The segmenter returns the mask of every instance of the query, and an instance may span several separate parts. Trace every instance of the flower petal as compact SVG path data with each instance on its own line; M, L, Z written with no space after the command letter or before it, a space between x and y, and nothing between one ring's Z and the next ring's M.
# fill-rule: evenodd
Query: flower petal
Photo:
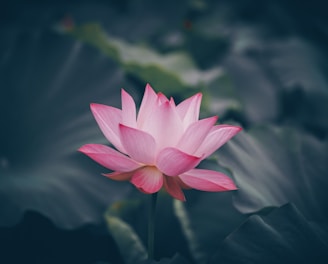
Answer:
M126 181L130 180L134 172L135 171L124 172L120 172L116 171L112 173L102 174L102 175L109 178L113 180L122 181Z
M237 126L227 125L218 125L214 127L213 127L211 131L200 146L198 150L194 153L197 155L204 155L204 159L205 158L209 156L234 136L242 130L242 128Z
M145 91L140 107L137 119L138 128L143 127L144 123L148 118L148 117L153 110L155 104L157 99L157 95L149 84L147 84L145 90Z
M181 181L176 177L168 177L164 176L164 186L167 192L173 197L177 199L182 201L186 201L184 194L179 184L179 181ZM178 182L177 179L179 180Z
M237 188L233 181L229 177L224 174L220 172L208 170L200 169L193 169L179 176L179 177L184 183L192 188L199 190L213 192L219 191L223 191L236 190Z
M163 93L159 92L157 93L158 101L161 103L159 104L165 103L169 101L168 99Z
M131 179L131 183L135 185L138 189L147 194L154 193L159 191L163 185L163 175L156 167L152 166L148 166L141 168L134 173Z
M156 163L156 165L161 172L168 176L177 176L197 166L202 159L201 157L198 157L187 154L175 148L166 148L159 152Z
M95 161L101 165L111 170L115 171L124 172L128 172L136 169L140 167L141 165L135 161L126 156L119 152L107 146L99 144L86 144L77 150L81 152L88 156Z
M156 142L152 136L147 133L143 131L120 124L119 126L121 134L121 141L128 155L133 159L144 164L153 165L155 161Z
M183 128L180 117L178 115L174 106L170 101L166 100L163 102L158 98L148 117L145 121L143 125L140 129L147 132L153 136L157 144L158 150L162 149L166 147L170 147L175 146L178 142L183 133Z
M200 120L193 123L189 126L180 139L178 145L177 143L177 148L187 153L192 154L196 151L203 142L206 137L213 126L216 122L218 118L219 117L216 116L212 117Z
M136 106L134 101L132 97L123 89L121 90L122 106L122 124L124 124L124 125L136 128L137 127L136 118Z
M177 111L180 117L183 121L184 127L187 127L192 123L198 120L199 118L199 114L202 97L202 93L198 93L193 96L183 101L179 104L177 106Z
M92 112L102 132L107 139L120 151L124 153L125 153L125 151L120 141L119 133L119 129L118 125L122 120L122 111L119 109L113 107L100 104L91 103L90 107Z

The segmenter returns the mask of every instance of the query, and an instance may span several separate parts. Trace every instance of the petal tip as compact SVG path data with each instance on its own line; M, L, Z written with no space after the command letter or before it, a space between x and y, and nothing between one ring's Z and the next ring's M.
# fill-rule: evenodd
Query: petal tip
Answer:
M86 145L84 145L78 148L77 151L81 153L86 154L87 153L88 145L87 143Z
M175 197L172 197L175 199L182 202L186 202L186 198L184 197L179 198ZM172 195L171 194L171 196L172 196Z
M218 121L219 117L216 115L209 118L213 119L213 125Z
M100 104L92 102L91 104L90 102L90 107L91 109L98 106Z
M121 88L121 97L130 96L130 94L123 88Z
M147 83L145 89L147 91L154 92L155 93L152 87L149 83Z
M179 197L173 197L176 199L183 202L186 202L186 199L184 194L183 196L178 198Z
M103 104L96 103L92 102L94 103L90 103L90 109L93 114L96 114L99 108L107 107L107 106Z
M83 153L83 146L79 148L75 151Z

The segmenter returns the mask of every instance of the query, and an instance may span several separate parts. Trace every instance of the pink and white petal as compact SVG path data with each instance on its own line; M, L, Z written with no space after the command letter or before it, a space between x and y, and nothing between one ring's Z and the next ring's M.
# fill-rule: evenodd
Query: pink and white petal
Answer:
M134 101L132 97L123 89L121 90L122 108L122 124L124 124L124 125L136 128L136 106Z
M131 178L134 172L135 171L132 171L128 172L115 172L111 173L103 174L102 175L109 178L113 180L120 181L130 181Z
M161 104L164 103L168 102L169 100L168 99L163 93L159 92L158 94L157 92L158 99Z
M147 166L142 168L141 168L134 173L130 181L133 184L141 191L148 194L157 192L162 188L163 184L163 175L156 167L152 166Z
M192 188L199 190L211 192L216 192L225 191L236 190L237 188L233 181L229 177L224 174L220 172L208 170L200 169L193 169L179 176L179 177L184 183Z
M154 138L149 134L143 131L120 124L121 141L128 155L133 159L141 163L149 165L153 165L155 163L155 159L156 143Z
M242 128L237 126L227 125L218 125L212 128L212 129L199 148L195 153L197 155L204 155L204 159L205 158L209 156L238 133L242 130Z
M124 153L125 153L125 151L120 141L119 132L119 123L121 123L122 119L122 111L119 109L110 106L99 104L92 103L90 106L92 112L102 132L109 142L110 142L120 151Z
M144 127L143 126L145 121L153 110L154 106L156 103L158 97L157 96L157 95L149 84L147 84L145 90L144 94L140 107L137 119L137 124L138 128Z
M166 175L169 176L177 176L192 169L197 166L202 159L202 157L198 157L190 155L179 150L180 149L172 148L165 148L159 152L156 163L157 168Z
M183 121L184 126L187 127L192 123L198 120L199 118L200 107L202 98L202 93L198 93L193 96L183 101L179 104L178 104L176 108L178 113L180 117Z
M127 172L132 171L142 166L137 162L117 151L107 146L99 144L87 144L78 149L78 150L86 155L101 165L109 169L114 171Z
M178 180L177 182L177 177L170 177L164 176L164 187L167 192L173 197L177 199L182 201L186 201L184 194L180 186Z
M213 117L208 118L197 121L191 124L184 133L180 139L180 140L177 145L177 148L191 155L195 153L195 152L203 142L206 137L216 122L218 118L217 116L213 116Z
M176 105L173 97L170 97L170 105L175 108L176 108Z
M183 133L183 126L181 120L178 115L175 108L172 104L168 101L161 103L159 98L154 108L152 109L150 114L140 129L152 135L156 141L158 150L167 147L175 146L178 142Z

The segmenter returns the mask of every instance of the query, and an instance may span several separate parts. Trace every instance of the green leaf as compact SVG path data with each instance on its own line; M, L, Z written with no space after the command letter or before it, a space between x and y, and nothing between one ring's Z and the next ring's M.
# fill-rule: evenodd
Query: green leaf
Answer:
M205 261L207 257L205 253L205 252L202 251L201 246L196 237L196 235L193 230L192 227L191 221L185 208L183 203L182 202L178 200L174 200L174 207L176 215L180 221L183 230L188 242L189 247L194 259L198 261L201 263Z
M220 119L229 117L229 113L234 112L238 113L243 114L243 106L241 102L241 98L239 96L231 78L226 72L223 72L221 76L217 78L206 87L203 92L202 109L208 113L212 113L220 116Z
M278 263L327 263L328 257L328 247L327 242L323 241L320 237L327 237L327 230L314 228L313 224L307 221L305 217L299 212L295 206L288 204L275 209L265 216L254 215L250 216L241 226L227 237L218 248L216 252L211 259L210 264L221 263L231 264L238 263L252 263L256 264L265 263L273 264Z
M157 89L167 93L175 93L180 90L191 88L199 88L215 79L222 74L222 70L218 66L209 70L203 71L198 69L190 56L186 53L181 51L169 53L164 55L160 54L148 47L128 43L121 39L111 36L107 33L96 23L91 23L76 27L66 32L79 40L93 46L121 65L127 74L131 75L138 79L144 83L152 83Z
M218 156L218 160L221 165L230 169L239 189L235 194L234 204L242 213L252 213L269 206L280 206L288 202L293 202L308 219L317 220L328 220L327 192L328 186L328 178L323 176L327 175L328 167L328 140L319 140L311 135L288 127L280 127L269 125L253 127L250 131L241 133L231 140L217 152Z
M115 216L123 219L134 211L139 211L142 201L136 197L135 198L135 199L126 200L122 200L114 202L108 209L106 212L106 215Z
M234 208L231 200L232 194L231 192L221 193L208 193L193 191L188 193L187 202L183 203L177 200L174 201L174 211L180 223L188 244L189 250L196 263L207 263L209 257L212 255L216 248L226 236L242 223L241 222L246 218Z
M37 33L18 29L12 34L10 30L3 30L0 54L1 61L0 74L0 111L1 115L0 162L0 216L0 226L15 225L27 210L33 210L47 217L61 228L74 228L89 223L99 223L108 205L127 196L133 188L127 183L112 181L100 175L105 169L76 151L78 148L87 143L108 143L95 122L89 107L90 102L97 102L119 107L120 101L120 87L135 88L125 79L121 69L102 54L69 38L64 37L42 27ZM138 95L134 89L134 97L138 100Z
M185 258L178 254L176 254L171 258L165 258L158 260L160 261L152 260L147 260L139 264L189 264L190 262L185 259Z
M125 264L132 264L139 263L146 260L148 256L147 252L145 248L140 239L131 226L119 218L110 214L106 214L105 218L110 232L117 244L121 253L122 257L124 260Z
M305 129L310 132L319 137L324 138L328 135L328 122L325 121L327 117L328 109L328 93L324 93L313 90L308 91L304 91L300 86L290 91L286 91L281 93L281 107L280 120L284 123L297 127L301 129Z
M154 251L155 259L159 259L162 257L172 256L178 252L180 255L190 258L185 238L179 224L173 211L173 198L163 191L160 191L158 195L155 225L155 238ZM107 211L107 215L114 216L120 219L131 227L145 246L147 243L147 237L149 205L149 199L148 195L143 194L136 190L137 193L132 196L140 198L138 199L120 201L113 204Z

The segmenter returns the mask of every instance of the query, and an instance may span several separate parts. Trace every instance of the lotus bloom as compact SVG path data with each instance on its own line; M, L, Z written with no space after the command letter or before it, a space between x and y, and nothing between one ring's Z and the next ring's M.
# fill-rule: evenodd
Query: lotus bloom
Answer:
M209 156L226 142L240 131L240 127L229 125L215 125L219 117L215 116L199 120L199 113L202 94L197 94L176 105L173 98L168 99L163 93L156 94L149 84L147 84L138 114L134 100L127 92L122 89L122 110L109 106L98 104L91 104L91 110L102 132L115 148L99 144L89 144L82 146L79 150L101 165L113 171L112 173L103 174L111 179L121 181L128 180L141 191L148 194L158 192L163 186L172 197L181 200L186 200L182 188L192 188L204 191L222 191L235 190L236 186L229 177L220 172L195 168L201 161Z

